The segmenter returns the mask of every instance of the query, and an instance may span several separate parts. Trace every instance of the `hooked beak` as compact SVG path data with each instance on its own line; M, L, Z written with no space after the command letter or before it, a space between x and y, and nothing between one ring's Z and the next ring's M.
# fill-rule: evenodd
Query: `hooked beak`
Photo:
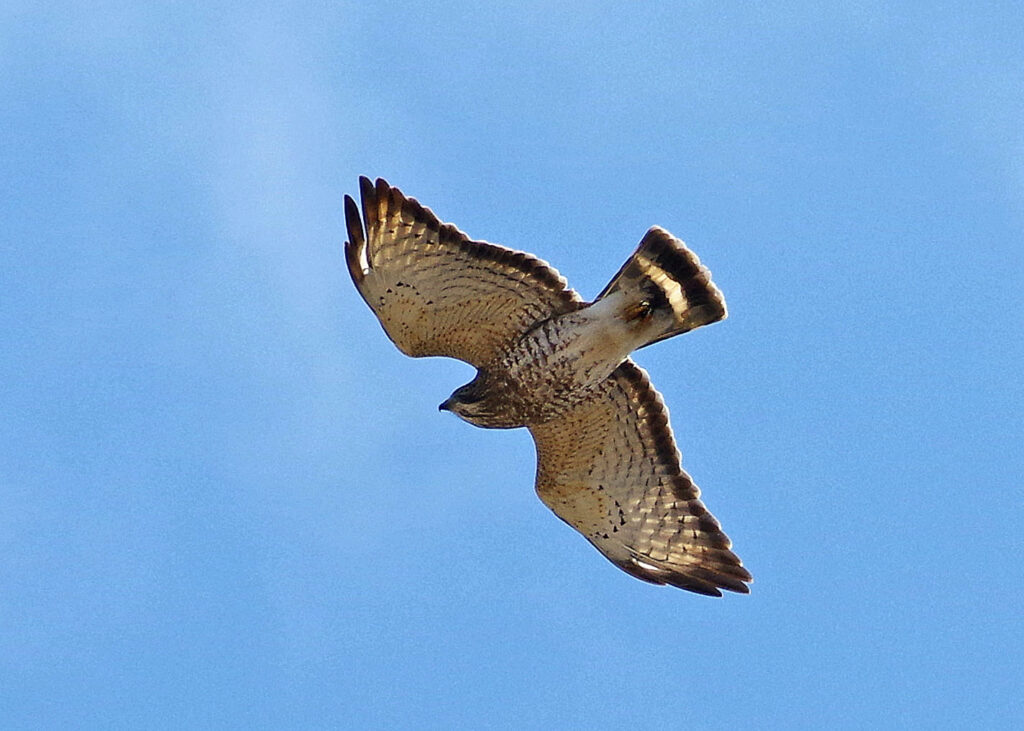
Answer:
M449 398L438 406L438 411L451 411L452 398Z

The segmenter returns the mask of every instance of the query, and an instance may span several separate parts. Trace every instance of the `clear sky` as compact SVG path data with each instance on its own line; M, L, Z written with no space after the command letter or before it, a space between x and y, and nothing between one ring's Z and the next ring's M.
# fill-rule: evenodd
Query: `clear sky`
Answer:
M0 8L0 722L2 727L634 728L1019 727L1024 721L1024 528L1024 14L1019 3L458 2L414 3L8 3ZM585 297L594 297L653 223L685 239L711 269L729 304L730 319L637 354L668 402L685 463L755 578L751 595L712 599L642 583L617 570L534 497L534 448L526 431L479 431L435 407L473 373L458 361L402 357L358 296L343 266L343 194L357 192L357 175L383 176L473 236L533 252L555 265Z

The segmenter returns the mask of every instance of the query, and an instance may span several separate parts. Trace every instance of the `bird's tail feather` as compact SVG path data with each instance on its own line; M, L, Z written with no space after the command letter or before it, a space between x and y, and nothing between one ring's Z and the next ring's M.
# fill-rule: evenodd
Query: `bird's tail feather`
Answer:
M710 273L681 241L660 227L652 227L645 235L637 249L596 299L600 300L613 294L622 294L622 317L627 320L639 318L649 320L649 326L644 330L650 333L645 345L724 319L727 315L724 299L717 287L711 282Z

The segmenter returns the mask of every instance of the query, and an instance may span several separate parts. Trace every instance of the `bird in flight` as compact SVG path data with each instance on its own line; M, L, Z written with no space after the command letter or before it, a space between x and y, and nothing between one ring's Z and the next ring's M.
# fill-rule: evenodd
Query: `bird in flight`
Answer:
M346 260L354 284L396 346L409 357L449 356L476 366L477 375L438 407L483 428L528 428L537 446L537 495L559 517L587 538L609 561L640 580L719 597L722 589L748 594L751 576L731 549L731 542L699 498L700 491L683 469L662 398L628 354L639 348L727 317L725 303L710 274L684 243L659 226L648 230L636 250L593 302L585 302L552 267L530 254L472 239L384 181L360 178L362 216L354 199L345 196Z

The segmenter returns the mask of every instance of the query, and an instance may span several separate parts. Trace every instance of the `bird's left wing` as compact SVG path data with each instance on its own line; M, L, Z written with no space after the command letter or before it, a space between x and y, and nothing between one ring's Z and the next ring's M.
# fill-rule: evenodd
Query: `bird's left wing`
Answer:
M637 578L657 584L668 584L703 594L721 596L720 588L747 594L751 576L731 549L731 542L698 497L700 492L682 467L664 403L643 370L627 359L596 389L591 398L551 421L529 427L538 451L537 493L545 504L567 523L576 529L616 565Z
M353 281L393 342L403 352L413 357L437 355L457 358L480 367L539 321L582 307L582 301L555 269L534 256L488 243L473 241L451 224L442 224L431 211L379 178L375 183L361 177L362 221L355 201L346 195L345 209L348 240L345 245L347 263Z

